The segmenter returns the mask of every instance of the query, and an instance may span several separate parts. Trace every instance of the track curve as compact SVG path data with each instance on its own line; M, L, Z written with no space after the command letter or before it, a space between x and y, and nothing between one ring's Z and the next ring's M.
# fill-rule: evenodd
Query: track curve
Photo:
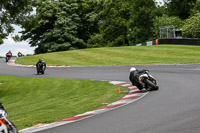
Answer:
M157 78L160 89L159 91L150 92L145 98L141 99L135 103L127 105L122 108L120 108L86 119L73 123L42 131L40 133L88 133L158 133L199 133L200 129L200 102L200 81L199 83L200 76L200 64L186 64L184 65L158 65L136 66L136 68L141 69L147 69ZM9 66L6 64L4 59L0 59L0 75L18 76L25 77L50 78L67 78L82 79L105 80L113 80L124 81L129 82L128 78L130 66L115 66L93 67L83 67L57 68L48 68L45 75L36 75L36 71L35 68L26 68Z

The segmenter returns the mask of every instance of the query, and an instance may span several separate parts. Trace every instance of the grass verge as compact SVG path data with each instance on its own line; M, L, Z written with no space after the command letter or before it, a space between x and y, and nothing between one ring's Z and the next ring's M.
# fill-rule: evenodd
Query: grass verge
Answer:
M128 91L128 89L123 87L115 86L105 81L92 81L88 80L66 79L54 79L32 78L27 78L7 76L0 76L0 82L4 84L0 84L0 100L5 107L8 114L8 119L14 122L19 129L30 127L39 123L50 123L54 121L61 120L65 118L74 116L106 105L102 103L110 103L119 99L125 95L125 93L118 93L117 88L120 88L124 91Z
M177 45L160 45L156 46L143 46L137 47L133 46L115 47L94 48L92 49L84 49L71 51L59 52L50 53L46 54L42 54L21 58L16 60L16 63L20 64L24 64L28 65L35 64L38 60L40 58L44 59L47 63L47 65L59 65L82 66L93 66L116 65L132 65L155 64L166 64L189 63L200 63L200 46Z

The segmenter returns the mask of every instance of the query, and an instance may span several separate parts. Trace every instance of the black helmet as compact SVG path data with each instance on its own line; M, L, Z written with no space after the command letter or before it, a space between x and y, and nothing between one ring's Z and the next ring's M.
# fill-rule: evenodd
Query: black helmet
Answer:
M4 108L1 102L0 105L0 109L3 109L4 111Z
M40 59L39 58L39 62L42 62L44 60Z

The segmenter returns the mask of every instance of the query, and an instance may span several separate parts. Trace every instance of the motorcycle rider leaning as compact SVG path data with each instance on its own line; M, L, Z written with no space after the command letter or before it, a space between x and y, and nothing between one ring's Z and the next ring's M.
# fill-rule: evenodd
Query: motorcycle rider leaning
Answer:
M140 83L139 78L139 76L143 74L148 73L148 70L143 70L145 69L141 70L137 70L135 67L131 67L130 70L129 80L133 83L131 84L135 86L140 90L141 90L145 87L141 84L143 83Z
M46 69L46 64L44 60L43 59L39 59L39 60L36 65L37 69L38 68L40 63L44 65Z

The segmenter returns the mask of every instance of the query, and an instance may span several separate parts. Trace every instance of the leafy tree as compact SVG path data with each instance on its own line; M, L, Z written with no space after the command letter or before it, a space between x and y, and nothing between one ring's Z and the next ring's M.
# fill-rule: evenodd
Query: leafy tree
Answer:
M159 27L164 26L169 26L173 25L175 28L176 29L181 29L182 25L183 27L184 21L180 19L180 18L176 16L172 16L170 17L166 15L164 15L160 17L156 16L154 20L154 26L153 30L154 34L156 37L157 38L159 38L159 34L160 30L159 32Z
M182 19L187 19L190 15L190 10L194 7L194 3L196 3L196 0L165 0L165 3L167 7L167 14L170 16L178 16Z
M128 23L128 30L127 37L129 41L129 44L132 45L134 44L143 42L148 40L153 37L153 33L152 28L153 27L154 9L156 9L156 6L153 0L133 0L131 12L131 16Z
M90 49L90 47L96 48L94 47L105 47L107 45L104 41L103 35L99 33L95 33L97 34L91 35L91 38L88 40L87 45Z
M156 5L156 7L152 12L153 16L161 17L162 16L165 14L166 14L166 5ZM155 3L156 3L156 2L155 1Z
M36 2L37 6L36 15L29 18L30 19L25 22L24 21L23 28L26 30L21 33L23 33L22 38L24 40L29 39L30 41L31 46L38 46L35 51L35 53L43 53L57 51L70 50L80 48L85 48L86 46L83 40L78 37L78 30L80 25L79 25L81 21L79 16L78 13L79 9L78 11L80 5L78 3L81 1L73 0L62 0L62 2L56 1L51 1L47 0L45 1L41 0Z
M191 9L190 16L193 15L194 15L199 12L200 12L200 0L197 0L196 3L192 4L195 6L193 7L195 8Z
M195 15L186 20L186 21L182 28L183 34L184 37L195 38L200 38L200 20L199 22L200 18L200 13L196 13Z
M80 28L77 30L79 30L78 34L79 38L83 39L85 43L86 42L87 42L90 37L96 33L99 33L99 28L98 24L101 19L99 13L102 10L103 0L82 0L81 3L81 5L78 13L80 17L81 21L80 24Z
M24 16L31 11L32 11L32 7L33 1L31 0L1 0L0 3L0 36L0 44L4 43L3 42L3 39L7 37L5 36L8 36L8 34L13 32L14 30L14 29L11 24L19 24L22 19L24 19Z
M130 1L128 0L104 0L103 6L103 10L100 12L100 16L101 20L99 22L99 31L101 32L94 34L88 42L88 46L90 47L105 46L119 46L126 45L127 43L126 35L127 31L127 22L130 16Z

